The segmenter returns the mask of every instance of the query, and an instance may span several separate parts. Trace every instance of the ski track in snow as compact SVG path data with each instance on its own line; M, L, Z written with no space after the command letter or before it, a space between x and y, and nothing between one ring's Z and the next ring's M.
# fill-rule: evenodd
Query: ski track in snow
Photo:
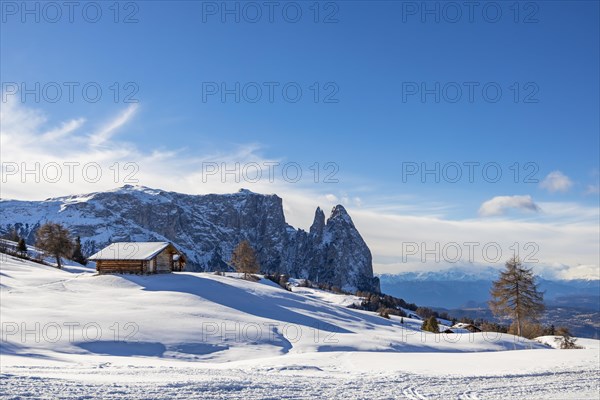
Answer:
M345 374L338 376L312 369L313 375L297 374L288 370L283 372L229 369L225 370L216 370L192 368L143 367L126 369L109 366L101 366L101 372L94 368L74 369L34 367L10 368L11 372L0 374L0 391L5 399L35 398L42 399L87 399L91 398L114 399L157 399L161 398L182 399L221 399L228 398L251 399L408 399L423 400L444 398L469 400L480 399L598 399L598 371L586 370L563 371L557 374L547 373L485 377L438 377L410 374ZM99 382L94 380L101 373L105 379L113 375L119 375L119 382ZM72 375L75 379L53 378L56 373L63 375ZM155 377L157 381L147 381L148 376ZM143 377L142 382L135 382L136 378ZM122 382L124 374L128 381ZM169 376L173 377L171 381L166 381Z

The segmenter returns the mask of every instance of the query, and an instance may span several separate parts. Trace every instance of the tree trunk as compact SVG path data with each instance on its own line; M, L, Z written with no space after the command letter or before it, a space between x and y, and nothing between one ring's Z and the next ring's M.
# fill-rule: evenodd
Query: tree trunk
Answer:
M57 264L57 268L60 269L62 268L61 259L62 258L58 255L54 256L56 257Z
M516 284L515 296L516 294L516 311L517 331L517 335L521 337L521 320L520 295L520 291L518 281Z

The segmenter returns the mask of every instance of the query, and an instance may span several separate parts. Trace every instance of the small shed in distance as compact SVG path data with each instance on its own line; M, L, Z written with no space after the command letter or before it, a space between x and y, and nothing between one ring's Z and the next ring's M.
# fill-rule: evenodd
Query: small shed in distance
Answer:
M100 273L135 273L139 274L164 273L168 273L174 271L183 271L185 267L185 257L174 245L168 242L117 242L111 244L90 257L89 260L96 262L96 270Z
M472 324L468 323L458 323L454 325L450 328L456 333L461 333L461 330L465 330L469 332L474 333L482 332L482 330L476 326Z

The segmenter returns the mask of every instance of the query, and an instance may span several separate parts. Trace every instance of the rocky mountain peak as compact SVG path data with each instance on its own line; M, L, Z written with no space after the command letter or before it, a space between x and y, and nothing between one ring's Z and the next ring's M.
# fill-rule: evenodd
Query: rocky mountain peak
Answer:
M281 197L274 195L257 194L244 189L234 194L189 195L137 186L129 185L109 191L55 198L44 201L0 201L0 234L16 229L20 236L33 244L36 229L46 221L59 222L69 228L73 235L80 236L85 255L91 255L112 242L121 241L170 241L187 255L189 270L210 271L228 264L234 247L243 240L248 240L256 251L262 271L266 273L284 273L292 276L330 284L349 291L360 290L379 291L379 283L373 276L371 254L344 207L339 205L334 208L326 223L322 209L318 207L309 233L286 224Z
M327 224L328 224L335 221L336 222L342 222L342 221L354 227L354 226L353 222L345 208L341 205L336 205L332 210L329 219L327 220Z
M316 235L322 235L325 225L325 215L323 211L322 211L320 207L317 207L314 218L313 222L310 228L310 233Z

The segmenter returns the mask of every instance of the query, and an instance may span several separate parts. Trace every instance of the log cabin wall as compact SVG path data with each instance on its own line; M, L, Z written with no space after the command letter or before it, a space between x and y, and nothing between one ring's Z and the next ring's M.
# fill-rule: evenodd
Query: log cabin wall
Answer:
M156 272L170 272L172 269L172 250L167 247L155 257L156 263Z
M144 273L143 262L138 260L98 260L96 264L96 268L99 273Z
M156 273L156 258L155 258L148 260L144 261L144 271L147 273Z

